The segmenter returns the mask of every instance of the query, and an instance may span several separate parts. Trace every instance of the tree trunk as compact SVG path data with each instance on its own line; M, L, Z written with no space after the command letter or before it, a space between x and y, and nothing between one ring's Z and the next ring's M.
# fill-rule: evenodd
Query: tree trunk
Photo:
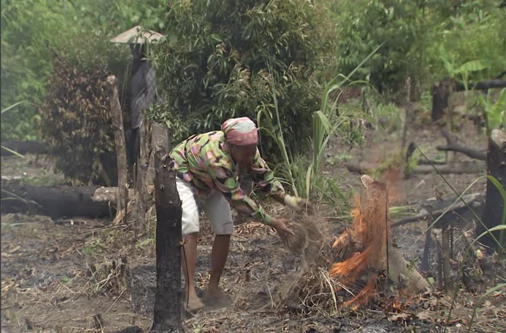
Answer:
M452 86L453 84L454 91L465 91L467 86L459 82L455 82L455 80L448 79L444 79L432 86L432 119L434 122L442 118L444 111L448 106L448 101L450 94ZM502 79L493 79L488 81L474 82L468 82L467 90L485 90L497 88L502 88L506 87L506 80Z
M3 183L1 194L2 204L1 211L4 213L29 213L49 216L54 219L65 217L72 217L76 216L93 218L108 217L115 213L116 199L116 188L102 188L95 186L77 187L65 186L43 187L38 187L27 185L7 184Z
M432 87L432 120L435 122L442 118L444 111L448 106L448 100L450 93L451 79L444 79L437 83Z
M181 202L176 187L175 172L172 168L173 164L168 155L164 155L163 148L155 154L155 197L157 218L156 239L156 261L157 281L153 325L151 330L155 332L183 332L181 320L181 258L182 230L181 223L182 211Z
M461 162L459 163L454 163L436 166L438 170L441 174L465 174L480 173L485 171L485 165L481 163L469 162ZM356 163L350 162L346 164L347 169L351 172L355 172L364 174L369 173L380 165L366 162ZM430 174L435 172L434 168L430 165L420 165L411 170L410 174Z
M118 178L117 201L117 213L119 214L127 208L128 200L128 170L126 149L124 128L123 127L123 120L121 107L119 99L116 76L112 75L107 78L107 80L110 86L110 98L111 116L114 134L117 162Z
M499 129L494 129L489 139L489 148L487 156L487 174L496 178L504 189L506 189L506 133ZM487 227L489 229L501 224L503 210L506 209L502 196L496 186L489 180L487 181L486 200L484 212L482 216L482 220ZM498 244L489 233L479 240L484 244L496 248ZM478 234L485 232L485 228L479 223L477 230ZM498 241L500 232L495 232L494 235ZM506 245L506 236L502 241L503 246Z
M147 190L149 159L151 152L151 127L148 120L144 119L139 129L138 135L140 136L140 155L137 161L135 188L136 192L136 199L133 205L131 219L135 222L134 229L138 231L143 229L146 218L145 216L148 209L149 209L148 205L149 195Z
M502 88L506 87L506 80L500 79L493 79L488 81L474 82L469 82L468 86L468 90L485 90L497 88ZM456 83L455 88L456 91L462 91L466 90L466 88L464 84L460 83Z

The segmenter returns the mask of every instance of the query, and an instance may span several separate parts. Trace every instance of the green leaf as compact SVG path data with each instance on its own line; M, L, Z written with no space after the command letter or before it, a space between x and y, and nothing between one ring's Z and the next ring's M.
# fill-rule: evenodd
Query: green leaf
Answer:
M506 89L502 89L498 101L494 104L490 105L487 100L481 105L484 105L485 111L487 115L487 119L489 130L492 130L500 127L501 121L506 127Z
M12 154L22 158L28 159L27 157L15 151L3 146L1 146L1 148L11 153Z
M461 66L455 70L456 75L457 74L461 74L474 72L483 70L490 67L490 63L488 61L480 60L474 60L466 63Z
M25 101L21 101L19 102L18 102L2 110L1 109L1 114L2 114L9 111L10 110L15 108L19 105L23 103L25 103Z

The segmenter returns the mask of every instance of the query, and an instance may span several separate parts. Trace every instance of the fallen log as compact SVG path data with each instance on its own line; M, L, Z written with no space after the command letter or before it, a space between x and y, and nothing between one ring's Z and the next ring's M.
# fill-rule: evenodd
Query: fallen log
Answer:
M26 154L46 154L48 151L48 147L44 142L38 141L2 141L1 146L18 153L23 155ZM1 156L10 156L15 155L8 150L1 148Z
M485 161L487 156L486 152L484 152L468 148L465 147L455 143L451 144L447 144L446 146L437 146L436 149L440 151L453 151L462 153L472 158Z
M487 158L487 154L486 152L467 148L455 142L451 137L447 131L442 131L442 135L444 136L447 141L447 145L445 146L437 146L436 149L442 151L454 151L462 153L472 158L485 161Z
M467 86L467 90L485 90L497 88L502 88L506 87L506 80L502 79L492 79L492 80L476 82L469 82ZM458 91L465 91L466 87L463 83L457 82L455 85L455 90Z
M40 187L28 185L3 183L1 191L1 213L27 213L50 216L53 220L64 217L87 217L91 218L110 217L116 212L116 199L117 187L107 188L95 186L74 187L67 186ZM133 197L133 191L129 190L129 197Z
M449 205L445 207L434 210L428 209L422 209L421 213L417 214L417 215L405 218L396 222L391 223L390 226L392 228L398 227L407 224L423 220L428 218L437 219L446 212L446 214L455 214L455 218L464 215L469 210L466 206L470 206L471 208L476 209L484 205L484 198L485 198L483 193L474 193L469 195L465 195L462 199L468 204L466 205L461 201L457 202L455 205L451 206ZM436 223L435 228L440 227L441 223ZM452 203L456 200L454 198L451 203ZM452 220L456 220L453 217Z
M480 173L484 172L486 168L483 163L469 162L461 162L459 163L452 163L436 166L437 170L442 174L467 174ZM362 162L358 163L354 162L350 162L345 165L349 171L364 174L370 173L380 166L377 164L366 162ZM430 165L420 165L411 170L410 174L430 174L435 172L434 168Z

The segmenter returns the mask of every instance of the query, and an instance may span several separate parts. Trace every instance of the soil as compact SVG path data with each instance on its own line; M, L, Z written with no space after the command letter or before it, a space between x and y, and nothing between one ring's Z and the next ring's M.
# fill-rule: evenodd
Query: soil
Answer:
M146 333L151 325L155 283L155 258L152 220L143 235L137 235L125 225L115 226L108 219L67 219L54 221L47 217L18 214L2 214L1 246L2 310L1 332L116 332L129 326L137 326ZM487 255L481 267L491 268L482 275L473 262L466 268L468 282L457 298L451 319L447 322L452 297L440 291L432 291L410 299L398 298L403 306L393 306L380 296L370 304L358 310L309 308L301 309L297 305L276 307L279 292L294 279L301 266L301 259L286 250L273 231L256 222L236 226L228 260L222 279L222 287L232 297L233 306L221 309L205 309L193 315L185 314L184 325L186 332L441 332L466 332L475 305L481 305L473 324L473 332L506 332L506 294L499 290L482 299L484 291L506 280L504 262ZM399 148L399 140L394 136L374 130L367 130L364 148L350 148L335 139L328 152L328 159L344 152L364 161L384 161ZM455 196L437 173L401 179L398 190L402 194L396 205L414 205L436 196ZM423 251L425 222L417 222L393 229L393 237L407 259L417 266ZM15 157L2 158L2 179L31 176L31 180L45 176L44 182L64 182L63 176L48 171L44 174L31 162ZM211 249L213 238L212 229L204 217L199 244L197 284L203 291L209 278ZM408 142L413 141L431 158L440 157L433 147L446 143L435 127L412 127ZM344 167L328 162L323 172L338 178L341 187L350 190L350 196L361 188L359 176L348 172ZM477 135L471 123L457 133L460 143L472 148L486 148L486 138ZM447 180L459 192L481 175L447 175ZM461 231L456 231L452 268L456 273L458 253L463 247ZM331 228L336 234L344 228L344 219L331 219ZM431 270L425 273L428 278L436 277L435 249L431 253ZM274 204L266 204L272 214L284 215L284 208ZM475 221L469 221L458 228L463 231L473 229ZM485 182L479 181L471 192L484 191ZM460 155L449 154L449 159L469 160ZM48 169L51 163L44 160Z

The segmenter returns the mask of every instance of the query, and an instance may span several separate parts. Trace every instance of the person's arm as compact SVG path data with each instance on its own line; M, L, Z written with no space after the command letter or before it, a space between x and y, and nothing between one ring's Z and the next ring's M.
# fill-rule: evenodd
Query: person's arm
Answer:
M249 170L249 174L250 174L253 180L263 193L274 196L274 198L281 197L285 192L283 187L279 180L276 179L272 170L271 171L266 162L262 159L258 150L258 148L252 165Z
M221 191L230 204L240 213L248 216L255 220L262 222L267 225L270 225L273 219L268 213L252 199L244 193L240 186L237 178L229 167L229 164L222 160L220 162L209 166L209 173L217 189Z
M276 179L272 170L270 170L266 162L262 159L258 150L257 151L254 162L250 169L250 173L254 181L263 193L270 195L277 201L290 207L296 209L301 209L308 204L306 200L289 195L285 192L281 183Z

